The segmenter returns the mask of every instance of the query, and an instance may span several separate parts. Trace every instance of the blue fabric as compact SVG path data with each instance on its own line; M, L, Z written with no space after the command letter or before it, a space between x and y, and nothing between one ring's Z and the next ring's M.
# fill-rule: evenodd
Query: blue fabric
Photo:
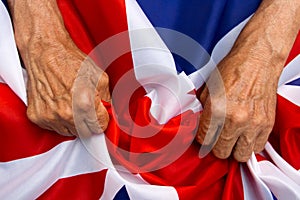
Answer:
M125 186L123 186L118 192L114 198L114 200L130 200L130 199Z
M287 83L285 84L287 85L300 86L300 78L297 79Z
M195 40L210 54L218 41L230 30L252 14L253 14L260 4L261 0L249 0L245 1L237 0L188 0L172 0L168 1L158 0L137 0L139 4L155 28L156 27L166 28L178 31L187 35ZM183 59L176 55L174 55L178 72L185 71L186 74L190 74L196 70L197 66L193 66ZM199 60L199 65L203 65L208 60L207 56L203 55L203 58L198 58L202 55L194 55L195 60ZM166 35L162 36L163 40L169 40ZM172 41L176 43L176 39Z
M7 0L1 0L6 7L7 9L8 7Z

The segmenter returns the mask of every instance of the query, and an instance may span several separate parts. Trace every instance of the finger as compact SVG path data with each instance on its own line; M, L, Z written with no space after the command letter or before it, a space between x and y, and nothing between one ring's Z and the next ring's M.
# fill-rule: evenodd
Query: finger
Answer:
M51 126L51 129L57 133L63 136L74 136L69 130L69 129L64 126Z
M255 143L255 139L256 135L255 133L249 133L246 135L241 135L238 140L235 147L233 154L234 157L237 161L242 162L247 162L251 156L251 155L253 152L254 147Z
M263 130L265 131L261 131L258 135L256 139L254 148L254 152L257 153L261 152L264 148L266 143L267 143L268 138L271 132L270 130Z
M196 138L199 143L203 145L207 145L210 143L211 134L207 134L208 130L210 129L211 121L211 117L212 115L210 107L210 102L206 102L206 103L204 106L204 108L200 116L199 123L198 131L197 134L197 138ZM206 143L204 144L204 140L206 140ZM215 127L215 131L217 130ZM206 139L206 135L208 136Z
M72 119L71 123L70 121L63 120L65 121L61 120L63 121L61 122L63 126L64 126L66 131L67 131L67 133L73 136L78 136L77 130L76 130L73 119Z
M205 107L200 117L199 123L199 127L197 137L198 142L202 144L201 148L200 149L199 156L202 157L206 156L213 148L215 144L218 139L223 127L221 122L217 118L213 118L210 106L210 102L206 103Z
M230 156L235 145L238 139L239 133L237 133L235 129L234 131L229 125L225 125L225 126L221 133L220 132L220 136L213 149L213 154L217 157L221 159L225 159L229 157Z
M74 109L76 113L76 116L74 116L74 121L76 117L76 126L78 126L77 131L80 136L87 137L91 136L93 134L98 134L103 133L103 132L106 128L108 124L109 118L109 116L106 110L106 109L100 100L96 101L97 100L93 101L93 93L90 92L92 91L84 90L86 91L82 92L80 98L75 102L77 102ZM94 101L96 104L96 109L95 106ZM82 99L81 101L79 100Z
M90 78L90 80L95 88L96 91L97 89L100 98L103 100L108 102L111 99L109 89L109 78L107 74L98 66L90 59L89 59L85 62L87 62L86 68L87 72L85 72L85 70L83 75L90 74L90 73L92 74Z
M107 111L105 106L103 105L102 101L97 101L96 104L96 112L98 123L99 126L100 124L100 129L99 133L100 133L104 132L107 128L109 121L109 115Z
M98 98L107 102L110 102L111 100L111 98L109 88L109 80L108 75L104 72L102 71L100 74L98 81L95 85L96 85L97 94L97 98L95 99L99 99Z
M108 125L109 120L109 116L107 111L101 100L96 98L94 102L95 102L94 105L96 106L90 106L82 116L83 117L82 120L83 120L90 131L90 133L94 134L98 134L103 133L106 129Z
M93 134L89 127L88 126L85 120L81 118L77 118L76 121L76 131L78 136L82 138L86 138L89 137Z

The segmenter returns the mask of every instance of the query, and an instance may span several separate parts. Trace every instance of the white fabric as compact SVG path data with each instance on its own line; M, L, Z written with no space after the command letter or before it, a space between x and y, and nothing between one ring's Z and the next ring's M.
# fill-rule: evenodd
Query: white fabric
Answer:
M265 183L258 177L257 172L257 164L257 160L253 158L250 158L254 160L249 164L248 165L242 164L240 165L241 175L242 179L244 196L244 200L256 200L260 199L267 200L271 200L273 199L271 191L269 189ZM255 163L253 168L252 164ZM254 156L253 154L252 157Z
M279 81L279 87L277 93L286 99L298 106L300 106L300 88L299 86L289 85L284 85L287 83L300 78L300 55L299 55L291 61L284 69Z
M0 37L0 81L7 83L12 90L20 97L25 104L27 104L26 90L23 76L23 72L21 66L17 50L15 42L14 37L12 26L9 15L3 3L1 1L0 6L0 22L1 26Z
M251 17L249 17L243 21L231 30L222 38L218 42L214 48L212 52L211 57L207 64L198 70L193 73L189 75L189 77L192 81L197 89L199 89L207 80L212 71L215 69L217 64L228 54L237 38L241 31L244 27Z
M104 200L109 199L113 199L119 190L124 186L125 186L129 196L130 200L142 200L140 199L147 200L160 199L162 198L168 200L175 200L179 199L175 188L167 186L163 186L151 185L146 182L142 179L140 175L133 175L129 172L124 169L120 171L113 170L109 170L107 174L107 178L105 183L104 192L101 198Z
M195 89L193 84L189 78L183 73L177 75L177 72L174 60L171 53L168 49L135 0L125 0L126 6L128 26L134 69L136 78L145 89L149 98L150 98L152 102L150 110L151 114L162 124L166 123L170 119L188 110L196 112L200 110L201 106L195 95L188 94Z
M211 61L204 67L189 76L190 81L184 73L177 75L174 61L170 53L138 5L134 0L125 0L128 19L129 30L135 30L141 28L149 28L153 30L148 33L156 40L145 44L130 35L131 46L135 49L149 44L151 48L142 52L137 51L132 53L136 76L142 85L146 85L146 90L154 105L170 107L176 111L161 113L154 107L150 109L161 123L166 122L170 117L178 114L186 109L191 109L195 111L201 109L199 104L188 92L201 86L217 63L227 54L240 31L247 21L247 19L229 33L218 43L213 52ZM45 153L31 157L0 163L0 199L33 199L39 196L60 178L69 177L82 174L99 171L112 165L105 145L99 145L99 150L104 152L101 162L93 157L89 149L78 140L74 140L62 143ZM299 172L286 163L267 143L266 150L275 164L267 161L258 162L254 156L241 168L245 199L257 199L261 198L272 199L271 191L281 199L299 199L300 183ZM12 28L8 13L1 1L0 6L0 22L1 26L0 37L0 80L8 84L13 91L26 103L26 91L23 74L14 40ZM175 188L149 185L138 175L134 175L124 172L117 172L112 167L108 170L103 199L114 197L118 190L125 185L129 195L133 199L158 199L162 198L179 199ZM300 74L299 61L299 56L287 66L281 76L278 93L284 97L292 99L300 98L296 95L291 98L283 92L286 88L282 84L295 79L295 74ZM150 76L172 91L167 98L173 98L171 93L180 94L179 99L174 99L173 106L169 102L163 102L160 98L166 90L157 91L153 90L149 77L145 77L143 72L152 73ZM160 71L154 72L149 71L143 66L148 65L150 60L153 65L164 66ZM174 82L167 82L158 78L162 72ZM186 103L176 110L177 101ZM104 134L98 138L104 143Z
M75 140L61 143L52 149L45 153L38 155L8 162L0 162L0 199L35 199L43 193L60 178L75 176L76 175L99 171L106 168L98 162L88 153L86 149L81 143L79 139Z
M298 55L284 68L279 80L278 85L278 87L282 86L282 85L298 78L300 78L300 68L299 70L300 62L300 55Z
M264 196L262 195L267 194L266 188L272 192L278 199L300 199L300 173L283 160L278 154L271 146L269 143L267 143L265 149L268 154L271 158L275 164L269 161L260 161L259 163L253 153L251 159L247 163L248 168L250 171L252 177L246 176L245 170L242 170L244 174L243 178L243 182L251 182L253 179L256 183L255 188L258 193L261 193L260 198L264 198L269 197L266 199L273 199L268 195ZM244 190L248 190L245 187Z

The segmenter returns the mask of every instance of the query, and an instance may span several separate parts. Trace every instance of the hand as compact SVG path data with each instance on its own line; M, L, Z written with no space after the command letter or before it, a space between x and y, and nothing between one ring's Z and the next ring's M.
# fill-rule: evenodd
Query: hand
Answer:
M46 129L53 130L63 135L78 135L78 130L82 136L87 136L93 133L100 133L106 129L109 119L108 113L100 100L110 101L109 87L108 82L108 76L90 59L84 60L86 56L74 45L66 46L57 42L56 44L52 42L51 47L33 44L28 46L28 50L22 54L24 58L29 58L25 60L29 77L28 84L28 102L27 115L29 119L41 127ZM74 116L76 120L77 127L75 127ZM73 84L76 77L76 85Z
M210 90L206 88L199 98L204 106L204 110L200 117L199 128L197 138L198 141L205 146L213 146L213 153L218 157L223 159L228 157L233 153L234 158L238 161L244 162L248 160L253 151L258 152L263 149L274 124L276 104L276 95L278 80L289 52L299 30L300 24L300 1L296 0L263 0L259 8L251 19L242 31L229 54L222 60L217 69L209 78L208 83Z
M16 41L28 73L28 102L27 115L29 119L41 127L46 129L53 130L63 135L75 135L88 136L94 133L99 133L106 129L109 118L107 111L100 100L110 101L108 78L107 74L100 69L96 64L77 48L64 26L63 20L61 16L55 0L26 0L20 1L8 0L13 19Z
M248 161L253 151L258 152L262 151L274 124L275 118L276 100L277 80L278 72L269 68L263 67L263 63L256 62L252 59L245 59L246 61L236 64L237 57L230 57L223 60L218 69L220 73L221 81L216 80L218 76L213 74L207 84L223 83L224 85L219 85L214 90L209 92L207 88L201 93L200 100L204 104L204 109L200 117L198 136L198 141L203 144L205 136L208 137L208 142L213 142L214 133L220 134L213 149L213 153L218 157L223 159L229 157L232 152L235 159L242 162ZM224 123L223 129L220 129ZM224 86L224 90L221 89Z

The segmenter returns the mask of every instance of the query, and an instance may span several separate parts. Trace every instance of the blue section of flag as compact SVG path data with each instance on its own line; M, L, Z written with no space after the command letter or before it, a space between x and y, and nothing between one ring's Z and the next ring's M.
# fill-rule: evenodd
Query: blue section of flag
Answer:
M125 186L123 186L118 192L114 198L114 200L130 200L130 199Z
M287 83L285 84L287 85L300 86L300 78L297 79Z
M272 193L271 192L273 199L273 200L277 200L276 196Z
M139 4L151 22L154 27L162 27L178 31L187 35L195 40L210 54L218 41L233 28L252 14L258 7L261 1L262 0L249 0L245 1L237 0L188 0L174 0L170 1L156 0L137 0ZM179 72L183 71L187 74L194 72L198 66L193 66L184 60L175 55L174 58ZM199 59L200 55L195 54L195 60L199 61L199 66L203 65L207 60L207 55ZM169 39L165 39L166 35L161 37L165 40L171 40ZM173 38L173 42L177 42Z
M7 9L8 7L7 0L1 0L6 7Z

